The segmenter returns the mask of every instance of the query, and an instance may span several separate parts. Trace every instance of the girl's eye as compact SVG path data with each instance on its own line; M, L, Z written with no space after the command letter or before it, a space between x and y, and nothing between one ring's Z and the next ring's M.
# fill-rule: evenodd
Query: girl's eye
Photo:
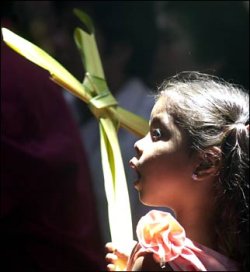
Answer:
M157 140L161 138L162 137L162 133L160 129L158 128L156 129L152 129L151 134L151 136L153 140Z

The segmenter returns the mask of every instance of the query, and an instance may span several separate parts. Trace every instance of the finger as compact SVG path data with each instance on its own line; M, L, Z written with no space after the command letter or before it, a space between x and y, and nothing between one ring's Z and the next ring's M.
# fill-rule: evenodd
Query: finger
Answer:
M109 243L106 243L105 247L108 252L113 252L117 249L116 248L112 242L107 242Z
M115 265L114 264L110 264L108 265L107 266L107 270L110 271L115 271Z
M116 262L118 258L115 254L109 253L105 256L105 258L106 262L115 263Z

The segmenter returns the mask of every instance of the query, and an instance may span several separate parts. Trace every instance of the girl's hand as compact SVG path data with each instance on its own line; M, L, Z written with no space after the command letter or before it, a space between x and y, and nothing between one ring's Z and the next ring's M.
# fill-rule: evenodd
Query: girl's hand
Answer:
M119 249L111 242L107 243L105 246L107 253L105 258L107 263L107 270L110 271L125 271L127 265L128 259L133 248L136 243L136 241L134 241L130 244L132 245L126 250Z

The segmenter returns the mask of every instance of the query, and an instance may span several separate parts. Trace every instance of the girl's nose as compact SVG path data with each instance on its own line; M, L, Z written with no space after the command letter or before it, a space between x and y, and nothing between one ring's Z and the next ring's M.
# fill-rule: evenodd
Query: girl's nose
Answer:
M137 141L136 141L134 145L134 148L138 157L140 157L142 153L142 139L141 139Z

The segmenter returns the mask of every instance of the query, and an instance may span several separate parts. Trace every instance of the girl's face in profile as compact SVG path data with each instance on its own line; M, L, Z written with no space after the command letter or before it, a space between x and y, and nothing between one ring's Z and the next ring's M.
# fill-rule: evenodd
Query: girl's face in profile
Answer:
M130 166L135 169L138 174L138 178L135 183L135 188L139 191L140 199L144 204L152 206L166 206L172 208L177 208L178 203L192 196L193 184L192 175L196 164L195 155L191 156L188 150L188 146L186 137L184 133L174 122L173 117L168 114L166 110L167 97L163 96L157 101L151 113L150 126L150 131L145 137L135 143L135 148L138 155L130 160Z

